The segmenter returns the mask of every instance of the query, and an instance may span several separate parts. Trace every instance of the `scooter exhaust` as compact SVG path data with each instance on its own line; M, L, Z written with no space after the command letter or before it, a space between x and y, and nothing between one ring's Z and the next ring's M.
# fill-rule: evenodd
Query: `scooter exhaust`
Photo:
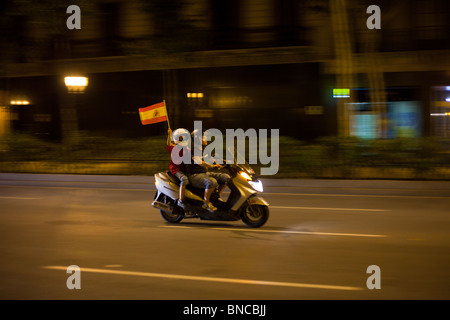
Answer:
M173 207L168 204L163 203L155 200L155 201L152 202L152 206L155 208L168 212L168 213L172 213L173 209Z

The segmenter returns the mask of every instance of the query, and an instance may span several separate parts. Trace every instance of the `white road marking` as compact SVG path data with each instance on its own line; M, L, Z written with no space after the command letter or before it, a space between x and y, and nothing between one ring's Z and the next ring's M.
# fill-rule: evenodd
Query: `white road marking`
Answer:
M230 228L212 227L211 230L231 231L250 232L270 233L287 234L319 235L328 236L343 236L358 237L362 237L383 238L388 237L387 235L367 234L343 233L316 232L310 231L304 231L282 230L256 229L244 228ZM160 226L161 228L182 229L194 229L194 227L184 226Z
M307 196L330 197L356 197L389 198L405 198L428 199L449 199L449 196L425 196L403 195L382 195L360 194L325 194L303 193L290 193L264 192L260 195L273 195L296 196ZM31 188L35 189L38 188L61 189L82 189L95 190L118 191L127 191L150 192L155 192L157 189L131 188L113 188L91 187L68 187L60 186L62 187L52 186L45 186L23 185L15 185L3 184L0 180L0 187L6 187Z
M233 278L211 277L186 275L161 273L139 272L135 271L113 270L108 269L86 268L81 267L80 270L82 272L119 275L130 276L148 277L157 278L194 281L215 282L236 284L257 285L267 286L290 287L296 288L319 289L338 290L351 291L364 290L360 287L344 286L333 285L301 283L258 280L242 279ZM67 266L44 266L44 269L67 271Z
M392 210L376 209L372 209L352 208L333 208L313 207L299 207L281 206L270 206L270 208L281 209L286 209L305 210L323 210L342 211L359 211L378 212L385 212L390 211Z
M0 187L6 187L10 188L11 187L19 188L48 189L74 190L92 190L119 191L128 191L149 192L154 192L157 190L155 189L131 188L120 188L98 187L74 187L58 186L42 186L26 185L28 186L20 185L5 185L0 183Z
M170 228L180 228L191 229L191 227L187 226L176 225L172 226L170 225L166 225L168 226L161 226L159 227Z
M450 197L442 196L424 196L402 195L381 195L359 194L324 194L302 193L282 193L268 192L264 192L263 195L273 195L296 196L307 196L330 197L361 197L384 198L406 198L429 199L449 199Z
M109 265L104 265L105 268L120 268L124 266L120 264L111 264Z
M364 237L369 237L382 238L387 237L386 235L366 234L343 233L339 233L317 232L301 231L283 230L276 230L258 229L254 229L224 228L220 228L216 227L215 230L219 230L240 231L251 232L274 233L297 234L313 235L336 236L341 236Z
M42 198L25 197L14 197L0 196L0 199L4 199L21 200L37 200Z

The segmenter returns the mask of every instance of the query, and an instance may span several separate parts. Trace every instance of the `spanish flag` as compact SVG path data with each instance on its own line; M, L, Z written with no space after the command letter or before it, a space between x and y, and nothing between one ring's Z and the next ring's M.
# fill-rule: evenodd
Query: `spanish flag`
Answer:
M139 108L139 112L140 118L142 125L154 124L159 122L168 121L168 119L166 107L165 102L161 102L144 108Z

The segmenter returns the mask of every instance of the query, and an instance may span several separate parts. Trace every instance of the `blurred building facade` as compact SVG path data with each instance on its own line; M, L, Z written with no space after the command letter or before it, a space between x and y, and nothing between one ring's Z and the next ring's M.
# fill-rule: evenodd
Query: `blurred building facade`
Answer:
M12 130L23 130L50 137L60 137L65 110L75 110L79 130L130 136L144 136L165 133L164 125L141 126L137 109L166 99L172 126L192 129L194 120L203 120L205 128L279 128L281 134L308 140L327 135L356 136L370 138L418 137L430 135L448 137L450 128L450 5L446 0L379 1L319 0L229 0L225 1L205 0L83 0L70 2L6 0L0 4L2 44L1 74L2 108L10 112L9 120ZM84 94L75 96L68 93L63 80L67 75L84 75L90 79ZM66 9L72 3L81 8L81 30L68 30ZM366 25L368 6L376 4L381 8L381 30L369 30ZM9 102L18 99L30 101L27 105L13 106ZM334 89L348 89L348 95L338 95Z

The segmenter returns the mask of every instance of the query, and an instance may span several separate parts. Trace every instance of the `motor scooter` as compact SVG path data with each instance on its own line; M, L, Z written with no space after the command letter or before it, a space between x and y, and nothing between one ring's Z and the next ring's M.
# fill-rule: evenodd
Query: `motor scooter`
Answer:
M183 200L184 209L177 205L177 201L179 193L179 179L169 171L165 172L160 172L154 175L155 179L156 192L152 206L160 210L160 213L163 219L170 223L178 223L184 219L191 218L198 218L202 220L225 221L236 221L241 220L249 227L257 228L263 226L267 221L269 217L269 203L258 194L263 191L262 182L257 178L254 171L248 163L242 164L225 164L221 170L229 174L231 178L227 185L230 191L226 201L221 200L217 192L212 193L210 201L218 209L212 213L206 209L202 208L203 201L204 189L195 188L191 184L187 185L185 192L185 196Z

